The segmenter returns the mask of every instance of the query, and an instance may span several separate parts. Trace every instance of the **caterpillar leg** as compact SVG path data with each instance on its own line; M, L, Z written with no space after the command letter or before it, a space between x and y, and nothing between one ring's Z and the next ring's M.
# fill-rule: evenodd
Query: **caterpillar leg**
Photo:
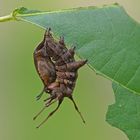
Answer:
M75 102L72 96L68 97L73 103L76 110L80 116L83 122L84 124L85 122L85 121L81 113L78 108L78 107Z
M63 100L63 98L59 96L57 98L55 94L52 94L50 97L45 100L46 101L48 101L44 104L46 105L37 113L33 119L34 120L48 107L54 103L59 100Z
M36 95L36 100L39 100L42 96L44 92L44 87L43 89L39 95L37 97Z
M33 119L34 120L48 107L54 103L59 99L56 98L53 102L54 97L50 96L52 97L47 98L47 100L49 100L41 110L37 113Z
M58 103L58 104L56 108L56 109L53 110L46 118L47 119L43 119L45 120L41 122L36 128L38 128L44 124L54 113L58 110L63 100L63 99L58 100L58 99L57 97Z
M36 100L39 100L42 96L44 92L49 93L50 93L50 90L46 87L44 87L40 94L36 97ZM50 97L49 96L49 98L50 98Z

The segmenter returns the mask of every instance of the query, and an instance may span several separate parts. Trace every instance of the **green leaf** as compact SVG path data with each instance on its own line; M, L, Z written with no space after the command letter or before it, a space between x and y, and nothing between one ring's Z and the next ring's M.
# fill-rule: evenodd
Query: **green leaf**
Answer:
M110 6L98 7L89 7L72 9L56 11L48 12L49 11L44 12L33 10L29 10L23 7L15 10L11 15L0 18L0 22L10 20L19 20L31 23L36 25L44 29L51 27L55 37L64 36L68 47L72 45L76 45L76 52L79 57L83 59L88 59L88 65L98 73L110 79L114 82L120 84L120 86L114 84L113 87L115 93L116 101L114 105L110 106L107 115L107 120L110 124L119 128L125 132L131 140L139 140L140 138L139 130L140 130L139 108L140 98L138 95L140 95L140 43L140 24L133 20L125 11L121 6L115 4Z
M65 39L68 46L75 45L77 48L77 53L80 58L88 59L88 65L98 73L120 84L126 88L134 92L140 93L140 85L139 87L140 79L140 35L140 25L127 15L123 8L117 5L110 5L112 6L107 6L96 8L98 7L91 7L63 10L52 12L41 12L31 11L25 8L20 9L16 11L16 15L15 16L17 20L22 20L39 26L45 29L51 26L53 33L54 31L54 36L59 36L64 35Z
M108 111L106 117L107 122L113 126L114 126L120 129L126 133L130 140L140 140L140 96L136 94L133 94L129 91L121 86L117 85L118 84L113 84L113 88L115 95L115 99L116 101L114 105L109 106Z

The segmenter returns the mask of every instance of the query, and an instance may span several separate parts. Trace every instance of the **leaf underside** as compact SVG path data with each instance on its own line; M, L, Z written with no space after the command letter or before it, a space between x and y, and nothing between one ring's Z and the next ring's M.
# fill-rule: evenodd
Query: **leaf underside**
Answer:
M83 59L88 59L88 64L90 68L94 69L96 73L100 74L108 78L117 84L113 86L114 92L115 92L116 102L114 105L110 106L107 115L107 121L112 125L124 131L131 140L140 140L140 122L139 115L140 109L139 105L140 95L140 58L140 25L129 16L121 6L114 4L114 5L99 7L90 7L73 9L67 10L63 10L52 12L42 12L34 10L29 10L25 8L16 9L13 14L17 20L29 22L38 26L44 29L51 27L55 37L64 36L66 44L70 47L74 45L76 48L76 52L79 57Z
M16 14L16 18L22 20L35 24L45 29L51 26L53 33L54 31L54 36L64 36L68 46L75 45L77 49L77 55L81 58L88 59L88 65L98 73L120 84L126 88L134 92L140 93L140 85L139 87L140 79L140 38L139 40L140 34L140 25L127 15L123 8L117 5L113 5L109 6L105 6L101 8L92 7L67 10L63 10L55 12L38 12L21 8L19 13Z
M121 86L118 85L114 83L113 85L113 89L115 94L116 103L110 106L109 105L108 111L106 117L107 122L113 126L114 126L120 129L125 132L130 140L140 140L140 96L136 94L133 94L129 91Z

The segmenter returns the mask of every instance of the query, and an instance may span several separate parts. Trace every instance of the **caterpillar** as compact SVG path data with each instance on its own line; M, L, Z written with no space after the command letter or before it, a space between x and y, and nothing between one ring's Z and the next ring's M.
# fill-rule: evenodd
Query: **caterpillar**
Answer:
M84 65L86 64L87 60L85 60L75 61L74 57L75 51L75 47L68 49L67 48L65 44L63 36L62 38L61 36L59 41L58 41L53 38L50 27L46 32L45 32L43 41L37 46L33 54L34 58L35 67L39 76L42 81L44 85L42 92L37 96L37 100L39 100L43 94L44 92L50 94L50 97L49 97L43 101L45 101L45 105L40 112L38 112L36 116L33 118L34 120L48 107L52 104L58 101L58 104L56 108L49 114L45 120L40 123L37 127L38 128L47 121L49 117L50 117L58 110L60 106L63 101L64 97L68 97L73 103L76 110L79 114L83 122L85 123L85 121L74 100L72 94L75 87L76 82L78 75L78 69Z

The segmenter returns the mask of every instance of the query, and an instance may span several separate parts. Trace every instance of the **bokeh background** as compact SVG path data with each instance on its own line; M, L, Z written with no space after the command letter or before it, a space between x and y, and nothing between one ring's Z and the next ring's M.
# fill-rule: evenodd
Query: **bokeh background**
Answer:
M79 76L76 87L74 93L74 97L80 109L86 120L86 125L83 124L74 108L72 103L67 99L65 99L59 111L43 126L39 129L34 128L41 122L51 110L55 108L56 104L51 107L47 110L35 121L32 120L33 116L40 110L43 105L42 101L37 102L35 99L36 95L40 92L43 86L35 70L33 62L33 50L42 39L44 31L38 27L35 26L28 23L20 22L8 22L6 23L0 23L0 140L72 140L127 140L126 135L118 129L111 127L105 120L105 115L109 104L114 103L114 97L110 81L100 76L95 74L91 69L86 66L79 70ZM116 2L120 3L126 10L135 20L140 21L140 0L42 0L38 1L32 0L0 0L0 16L8 14L17 7L23 6L31 9L46 10L56 10L77 7L94 5L95 6L99 6L105 4L110 4Z

